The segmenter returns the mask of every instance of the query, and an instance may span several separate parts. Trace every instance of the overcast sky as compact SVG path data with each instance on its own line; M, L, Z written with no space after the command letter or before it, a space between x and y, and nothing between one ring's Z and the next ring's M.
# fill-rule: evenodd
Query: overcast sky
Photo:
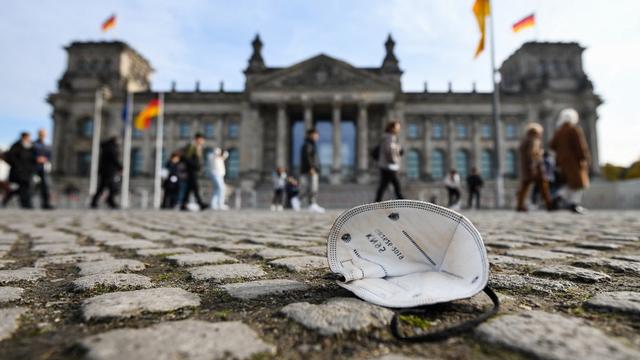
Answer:
M244 80L242 72L251 53L250 42L257 31L264 41L263 57L269 66L289 65L322 52L358 66L379 66L384 55L384 41L390 32L397 42L396 51L403 71L403 90L421 91L426 80L430 90L446 90L448 81L452 81L454 91L469 91L474 81L480 90L490 90L489 58L486 53L474 61L473 54L479 35L471 10L473 0L318 0L314 1L290 0L179 1L149 0L96 1L76 0L4 1L0 18L0 146L6 146L15 140L19 131L50 126L51 107L45 102L46 95L54 90L63 71L66 59L63 47L73 41L104 40L124 40L148 58L156 70L152 80L154 90L168 89L174 79L180 89L191 90L198 79L202 89L217 89L222 80L227 90L242 90ZM543 41L576 41L586 48L583 65L605 103L599 109L600 161L626 165L640 158L640 123L637 98L640 88L640 1L538 0L494 0L497 62L501 62L524 42L536 39ZM510 24L533 12L537 15L537 27L514 35ZM112 13L117 14L118 23L115 29L106 34L100 33L100 24Z

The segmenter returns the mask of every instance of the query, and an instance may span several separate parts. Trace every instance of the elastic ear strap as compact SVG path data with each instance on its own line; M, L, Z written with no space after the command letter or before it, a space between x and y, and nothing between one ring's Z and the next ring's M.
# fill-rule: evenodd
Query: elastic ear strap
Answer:
M498 298L494 291L487 285L483 290L492 301L494 305L491 309L475 318L436 332L415 336L405 336L400 333L399 326L399 317L403 315L422 315L427 311L411 310L401 310L395 314L391 322L391 330L393 334L398 340L410 342L433 342L443 340L448 338L471 330L494 315L499 311L500 303Z

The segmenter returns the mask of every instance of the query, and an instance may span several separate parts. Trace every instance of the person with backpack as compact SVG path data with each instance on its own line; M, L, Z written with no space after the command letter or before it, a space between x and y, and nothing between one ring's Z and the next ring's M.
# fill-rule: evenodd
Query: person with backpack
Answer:
M317 204L317 196L319 188L319 180L320 164L317 151L317 143L319 139L319 132L315 129L309 129L307 133L304 143L301 148L301 164L300 168L301 174L301 184L305 194L301 197L306 197L308 200L308 211L320 213L324 213L326 210Z
M20 206L25 209L32 209L32 191L33 177L36 171L37 163L37 157L29 132L23 132L17 142L12 145L8 152L4 153L5 161L10 165L9 178L9 182L18 185L17 189L9 191L5 196L2 203L5 207L13 196L18 193L20 201Z
M481 190L484 184L484 182L476 167L472 167L470 176L469 174L466 180L467 184L468 196L469 194L468 203L468 208L472 210L474 199L475 199L477 209L480 209Z
M373 152L374 159L377 160L380 171L380 180L376 195L375 202L381 202L389 184L393 185L394 191L397 199L404 199L401 190L398 174L400 167L401 158L403 154L403 150L398 140L398 135L401 129L400 122L394 121L387 124L383 141Z
M186 169L184 164L181 160L179 152L173 152L166 164L167 176L163 183L164 194L162 204L162 209L173 209L178 203L180 199L180 188L186 180Z
M181 159L185 166L186 174L186 187L182 196L180 209L184 211L188 210L187 206L191 193L193 193L201 210L207 209L208 205L202 201L200 194L198 180L198 176L202 168L203 158L203 148L205 140L204 135L198 132L194 137L193 142L185 147L182 154Z
M102 143L100 147L100 153L98 165L98 186L96 192L93 197L91 203L91 208L97 209L99 200L104 191L108 191L107 204L112 209L119 208L115 201L115 196L118 190L117 183L118 174L122 171L122 166L119 160L117 137L111 137Z
M212 181L213 191L211 202L211 208L214 210L228 210L228 206L224 204L226 189L224 178L226 171L225 161L228 157L229 153L219 148L215 148L207 157L207 166L210 177Z

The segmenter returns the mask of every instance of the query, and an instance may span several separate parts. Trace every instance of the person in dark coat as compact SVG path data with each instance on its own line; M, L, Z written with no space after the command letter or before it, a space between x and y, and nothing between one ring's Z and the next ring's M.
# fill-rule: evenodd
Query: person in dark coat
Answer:
M162 204L162 209L173 209L178 204L181 184L185 182L187 177L186 168L185 164L181 161L180 152L173 152L166 165L167 172L167 176L163 183L164 194Z
M108 206L112 209L116 209L118 207L115 201L115 196L117 192L117 176L122 170L122 166L119 160L117 137L112 137L101 143L98 170L98 186L91 203L91 207L95 209L98 208L98 203L101 196L105 190L108 191L107 202Z
M40 129L38 132L38 138L34 144L37 162L36 174L39 180L39 185L41 201L41 208L48 210L53 209L50 200L50 180L49 175L51 168L51 147L46 142L47 133L45 129Z
M564 185L558 192L566 203L567 208L576 213L583 213L584 209L580 206L583 190L589 187L589 171L590 153L582 129L578 126L579 118L578 112L573 109L565 109L560 113L557 128L550 143L550 147L555 153L557 166Z
M18 188L7 193L3 201L3 206L6 206L12 197L18 193L21 208L29 209L33 208L32 203L32 187L33 179L36 169L37 162L35 150L32 143L30 134L24 131L21 135L20 140L13 144L10 149L5 155L5 161L10 165L9 182L16 184Z
M528 209L525 204L525 200L530 187L535 182L539 188L547 210L552 210L552 202L549 190L549 185L544 176L543 167L543 161L542 136L543 130L542 126L536 123L530 123L524 137L521 142L519 150L520 156L520 186L517 195L517 211L527 212Z
M395 193L396 199L404 199L401 189L398 173L400 169L401 159L404 151L398 141L398 135L401 129L400 121L393 121L386 126L383 140L379 147L378 162L378 166L380 170L380 179L378 189L377 187L375 202L381 202L389 184L393 186Z
M301 165L300 169L301 173L301 184L304 193L300 196L308 199L308 211L323 213L324 209L317 204L317 196L319 189L319 180L320 164L317 151L317 142L319 139L319 132L315 129L311 129L307 131L304 143L301 148Z
M468 175L466 180L468 193L469 193L468 204L469 209L473 209L473 201L475 198L476 204L476 208L480 210L480 205L481 189L484 183L482 178L478 172L477 167L472 167L470 175Z
M190 194L193 193L201 210L207 209L208 205L202 201L199 190L198 175L202 169L203 159L203 148L205 140L204 136L198 132L194 137L193 142L185 147L182 154L181 159L185 166L186 174L186 187L181 200L181 210L185 211L188 210L187 205L189 201Z

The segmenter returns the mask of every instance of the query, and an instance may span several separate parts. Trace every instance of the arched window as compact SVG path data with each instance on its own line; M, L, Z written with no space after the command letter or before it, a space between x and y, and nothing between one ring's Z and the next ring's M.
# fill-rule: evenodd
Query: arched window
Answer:
M229 179L237 179L239 175L240 165L239 151L234 148L228 150L229 154L227 159L226 170L226 177Z
M493 170L493 163L492 159L493 155L492 151L486 149L482 151L481 156L481 175L483 178L488 179L493 177L492 168Z
M517 175L517 167L516 169L517 155L516 150L511 149L506 152L505 163L505 175L509 176L510 177L516 177Z
M418 180L420 177L420 155L418 151L414 149L408 151L406 165L407 163L407 168L406 172L408 179L413 180Z
M465 150L457 150L455 156L455 164L457 172L458 172L461 179L466 179L467 175L468 175L469 161L469 156L467 151Z
M441 180L444 176L444 166L445 158L444 151L438 149L433 151L431 155L431 175L434 180Z
M78 131L78 135L84 138L88 138L88 139L92 138L93 134L93 120L90 118L83 118L79 123Z

